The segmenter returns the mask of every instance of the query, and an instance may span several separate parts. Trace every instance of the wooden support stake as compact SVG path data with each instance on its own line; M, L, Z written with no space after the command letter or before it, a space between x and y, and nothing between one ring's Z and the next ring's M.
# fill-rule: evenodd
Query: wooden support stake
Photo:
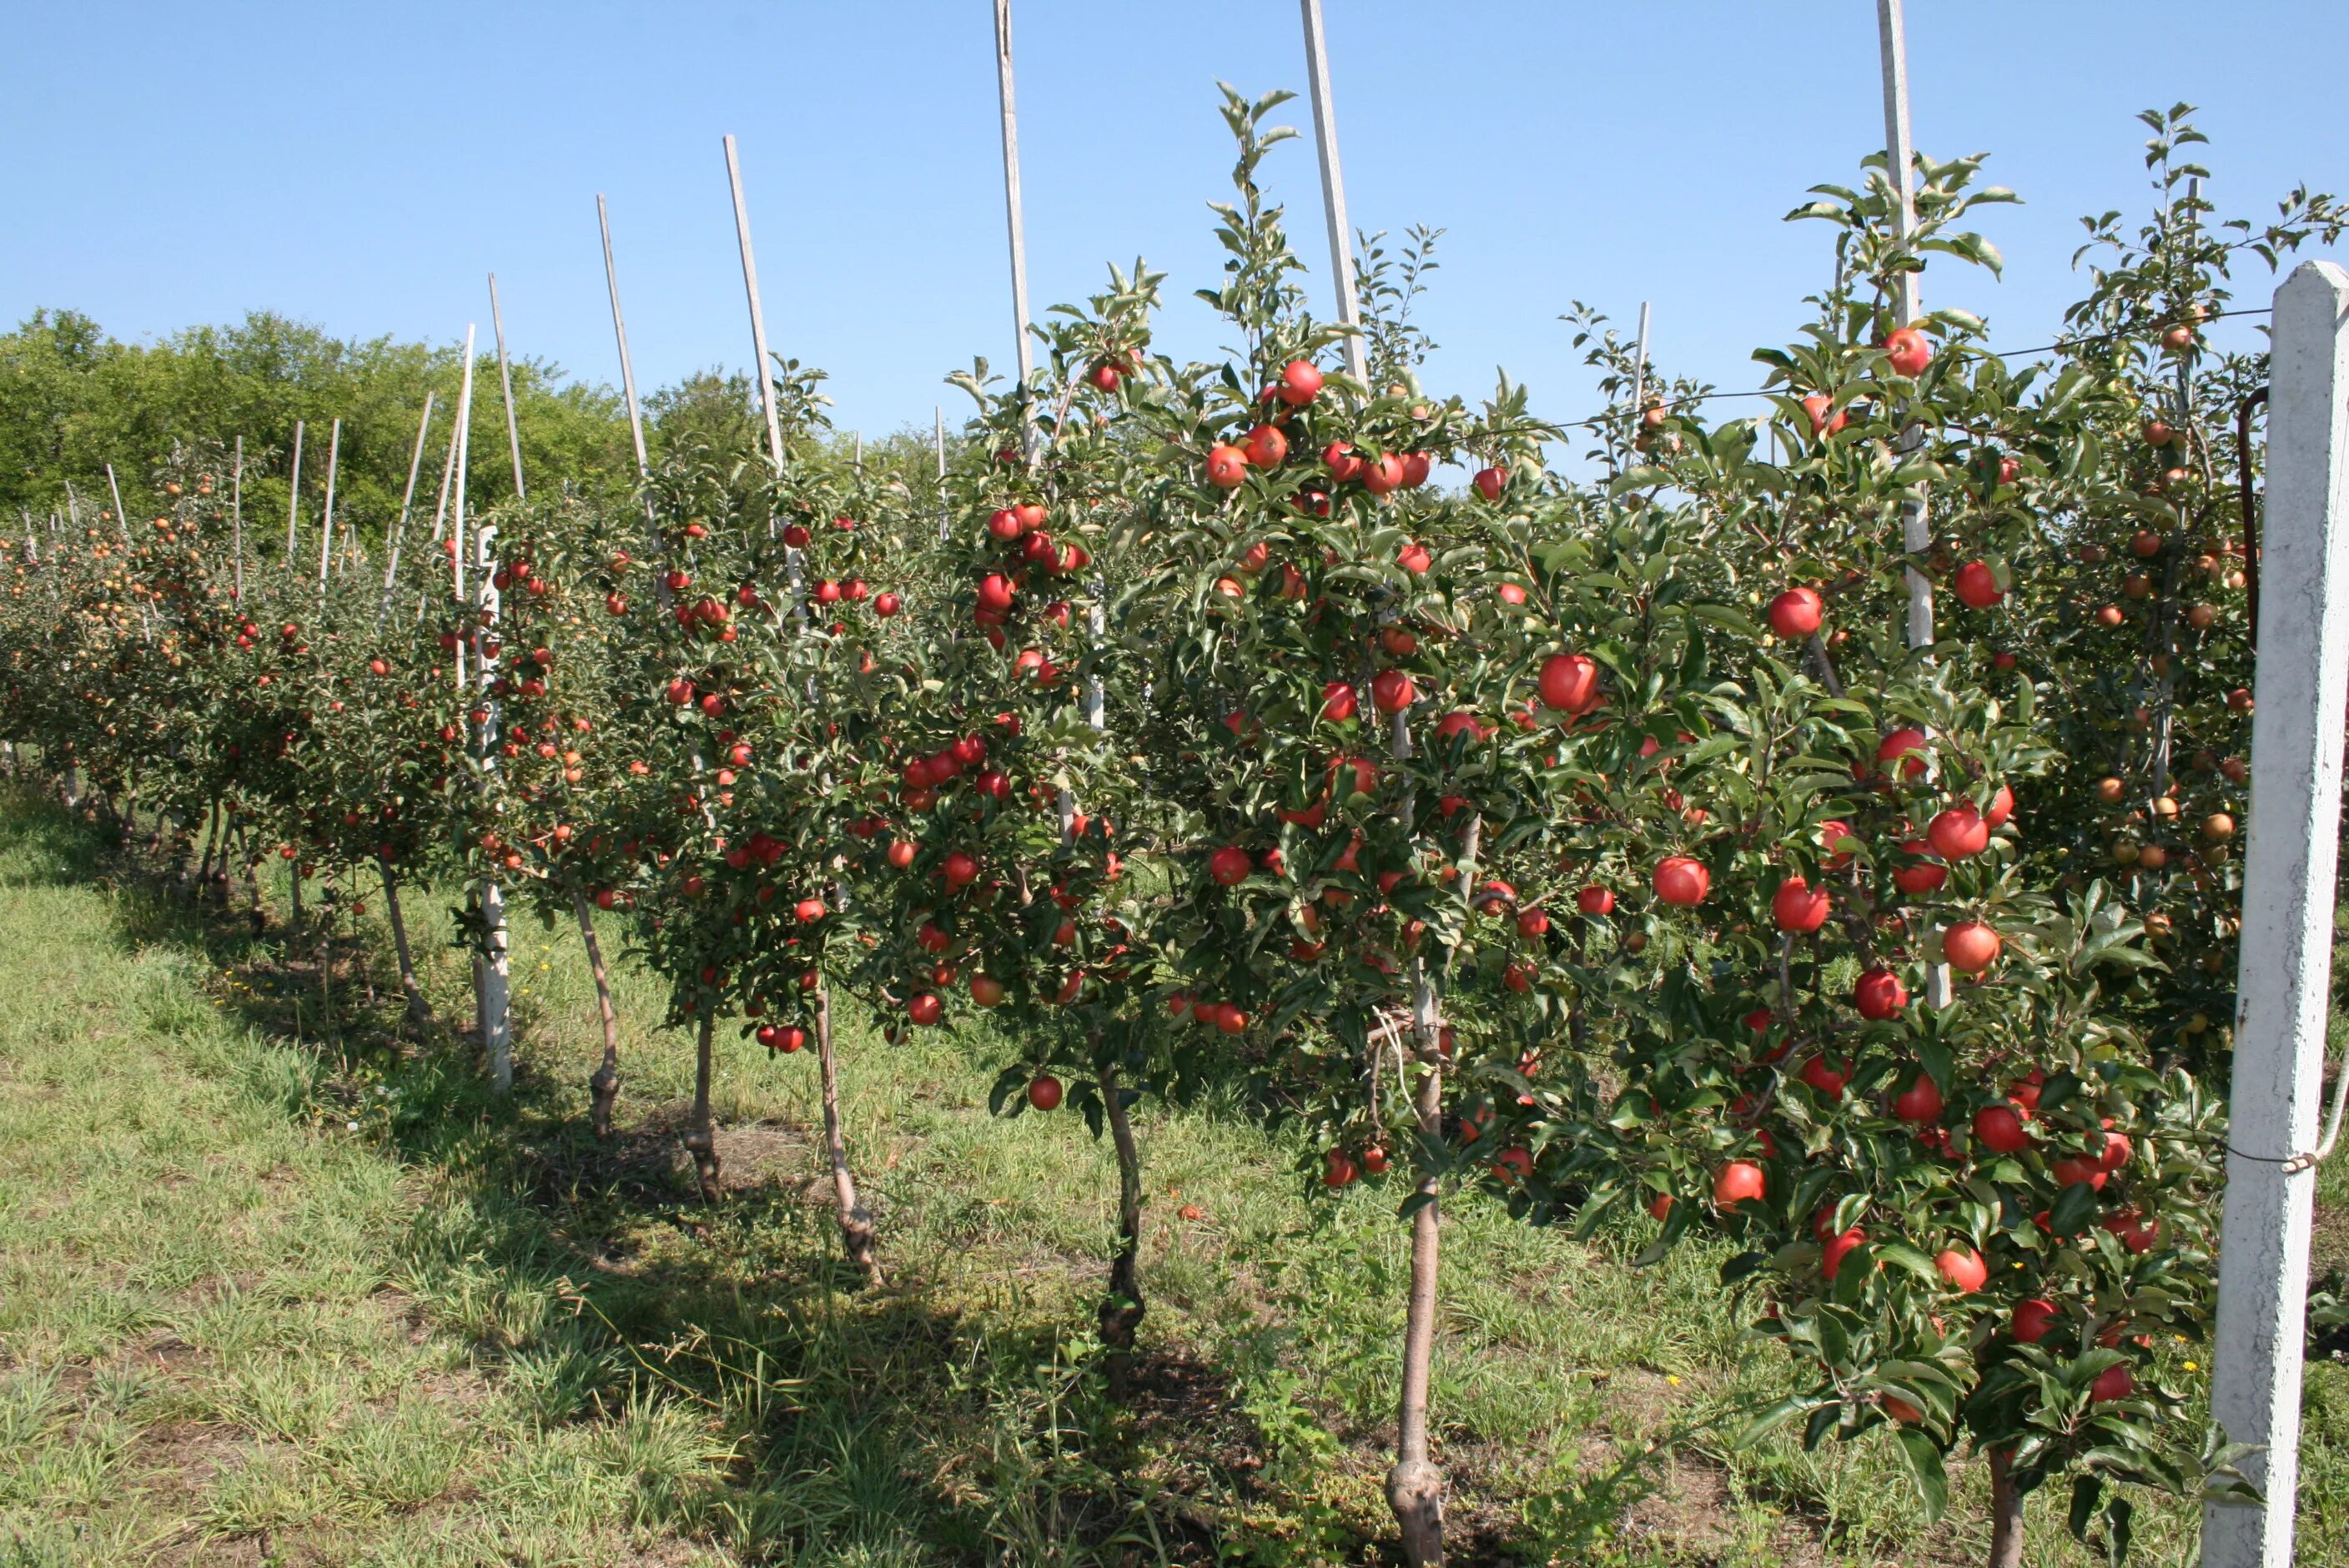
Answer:
M378 618L378 628L388 614L404 542L404 537L420 470L421 455L425 448L435 401L435 391L428 387L400 507L388 555L388 560Z
M132 547L131 535L115 473L110 462L104 465L116 513L126 550Z
M1331 256L1331 267L1338 323L1351 329L1343 345L1347 371L1357 382L1368 384L1367 347L1360 330L1361 324L1345 193L1340 165L1320 0L1300 0L1311 103Z
M1001 142L1004 172L1008 236L1016 339L1016 356L1023 412L1031 417L1030 382L1034 371L1025 262L1023 205L1019 172L1011 27L1010 0L995 0L994 10Z
M780 474L785 463L778 407L764 325L750 232L735 138L730 133L722 138L751 325L754 349L754 381L764 411L771 464Z
M1635 428L1639 420L1643 418L1646 394L1645 376L1651 320L1651 302L1642 301L1640 309L1635 350L1635 357L1631 407Z
M242 525L242 477L243 466L243 443L241 432L235 438L233 475L233 604L241 611L244 587L244 566Z
M322 599L327 587L334 534L336 487L338 471L340 418L336 417L331 426L329 467L322 526L322 538L319 569L319 587Z
M494 273L491 273L488 277L493 327L501 377L503 405L516 500L525 499L523 462L518 432L518 423L506 344L502 329L502 315Z
M2229 1440L2255 1446L2240 1468L2262 1495L2258 1502L2207 1504L2202 1541L2205 1568L2290 1568L2292 1560L2307 1291L2333 934L2344 711L2349 708L2349 272L2313 260L2298 266L2274 294L2263 546L2271 587L2261 602L2243 898L2211 1410Z
M1896 238L1908 242L1915 227L1913 164L1902 0L1878 0L1879 39L1886 127L1888 176L1898 197L1894 211ZM1930 581L1911 564L1906 572L1909 593L1908 639L1911 649L1930 648L1935 639L1933 591ZM1931 534L1922 490L1902 502L1903 548L1915 556L1930 547ZM1892 279L1896 325L1909 325L1922 315L1919 273L1904 269ZM1902 451L1913 450L1924 439L1921 427L1910 426L1899 438Z
M289 482L289 508L286 538L283 560L285 570L292 572L297 542L300 471L305 426L303 420L296 418Z

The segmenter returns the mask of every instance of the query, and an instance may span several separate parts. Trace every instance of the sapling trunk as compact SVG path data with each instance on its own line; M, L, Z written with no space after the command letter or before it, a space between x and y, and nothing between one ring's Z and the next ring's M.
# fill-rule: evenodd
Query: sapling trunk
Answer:
M605 1046L603 1059L590 1079L592 1129L598 1139L608 1138L618 1086L618 1039L616 1011L610 989L608 974L593 923L591 908L584 892L574 883L570 889L576 917L595 983Z
M1988 1568L2023 1568L2023 1495L2014 1484L2011 1473L2011 1453L2003 1449L1990 1450L1987 1458L1992 1487L1992 1538Z
M238 830L240 853L243 860L249 901L249 915L253 923L254 934L257 939L265 930L267 918L261 882L258 874L258 860L253 848L251 831L240 822Z
M694 1159L700 1194L705 1202L715 1203L721 1196L719 1158L715 1148L711 1102L712 1046L715 1019L715 998L705 996L700 1001L697 1052L695 1097L683 1144Z
M1142 1240L1143 1191L1138 1150L1114 1063L1102 1066L1097 1078L1106 1109L1119 1175L1118 1248L1112 1261L1108 1289L1097 1314L1101 1336L1110 1354L1110 1371L1113 1383L1123 1379L1146 1306L1139 1284L1139 1262Z
M1428 1407L1436 1322L1440 1239L1439 1180L1431 1173L1418 1184L1421 1204L1413 1216L1411 1263L1396 1460L1387 1478L1386 1494L1399 1526L1406 1562L1413 1568L1440 1568L1444 1560L1443 1539L1443 1474L1429 1457ZM1423 1079L1413 1101L1421 1135L1433 1140L1441 1131L1442 1073L1432 1046L1422 1044Z
M420 1025L429 1022L431 1014L416 976L410 945L398 897L397 880L388 857L378 856L385 892L387 919L393 934L401 987L406 999L407 1017L410 1022Z
M860 1200L849 1165L839 1109L836 1060L832 1033L828 986L820 986L817 993L816 1034L824 1130L844 1252L873 1286L885 1283L876 1253L874 1225Z

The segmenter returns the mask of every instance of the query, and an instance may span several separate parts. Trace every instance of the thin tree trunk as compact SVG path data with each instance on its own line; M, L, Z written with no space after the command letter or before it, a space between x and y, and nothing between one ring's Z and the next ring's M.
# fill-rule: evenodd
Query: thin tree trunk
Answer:
M245 877L250 902L249 914L253 924L254 935L257 938L265 931L267 917L261 882L258 876L258 861L254 850L250 830L241 823L238 830L239 848L244 865Z
M399 901L396 878L388 859L378 855L378 863L385 892L387 918L394 938L401 986L406 998L407 1016L410 1022L420 1025L429 1022L431 1014L415 974L411 949Z
M1386 1494L1400 1528L1405 1559L1412 1568L1440 1568L1444 1560L1443 1538L1443 1473L1429 1458L1427 1414L1436 1323L1440 1240L1439 1181L1431 1175L1421 1181L1417 1193L1423 1200L1413 1218L1410 1277L1396 1462L1387 1477ZM1422 1133L1432 1138L1441 1130L1441 1068L1432 1047L1423 1046L1423 1078L1413 1107Z
M605 1047L603 1059L590 1079L592 1128L598 1140L609 1137L619 1081L616 1017L606 969L594 925L590 905L585 894L574 882L570 889L575 913L595 986Z
M2005 1449L1992 1449L1987 1456L1992 1489L1993 1532L1988 1568L2023 1568L2023 1496L2013 1484L2010 1474L2011 1454Z
M1102 1066L1097 1078L1107 1112L1119 1175L1118 1250L1112 1261L1108 1289L1097 1313L1101 1336L1110 1354L1109 1369L1113 1387L1122 1384L1132 1354L1137 1329L1147 1310L1138 1278L1143 1196L1139 1156L1114 1063Z
M831 1026L828 986L818 987L816 1029L824 1130L844 1249L849 1259L863 1272L869 1284L878 1286L885 1282L876 1253L874 1225L860 1200L849 1165L839 1109L836 1062Z
M715 999L707 995L699 997L699 1021L697 1051L695 1098L683 1142L694 1160L700 1193L705 1202L714 1203L721 1198L719 1158L715 1149L711 1105L712 1043L715 1020Z

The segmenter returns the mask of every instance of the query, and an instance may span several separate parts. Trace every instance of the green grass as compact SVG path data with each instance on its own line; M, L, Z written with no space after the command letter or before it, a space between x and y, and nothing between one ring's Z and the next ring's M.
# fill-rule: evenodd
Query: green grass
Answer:
M688 1043L656 1029L647 977L620 966L626 1053L618 1134L604 1148L585 1133L585 1078L602 1046L576 933L516 925L522 1078L512 1107L490 1104L464 1047L396 1039L379 931L363 940L378 1005L347 968L326 1000L308 954L159 897L86 827L20 799L0 803L0 1563L243 1563L1337 1564L1380 1561L1405 1255L1391 1191L1307 1199L1293 1147L1212 1108L1142 1120L1151 1209L1143 1355L1130 1399L1112 1400L1087 1331L1106 1267L1113 1171L1076 1118L985 1114L999 1038L935 1033L893 1047L857 1017L842 1020L845 1108L892 1278L885 1291L856 1289L818 1182L814 1063L729 1040L719 1070L729 1200L700 1206L674 1137L690 1084ZM1706 1422L1779 1386L1775 1355L1747 1362L1704 1251L1636 1269L1633 1233L1578 1244L1469 1195L1449 1206L1436 1410L1459 1562L1637 1564L1971 1563L1984 1552L1982 1477L1962 1466L1950 1520L1927 1526L1883 1443L1734 1451ZM2313 1367L2302 1560L2349 1557L2349 1368ZM436 1008L461 1020L464 975L441 898L408 899ZM2193 1511L2163 1504L2141 1522L2146 1562L2178 1562ZM2085 1563L2047 1499L2034 1505L2032 1563ZM2331 1229L2325 1267L2349 1260Z

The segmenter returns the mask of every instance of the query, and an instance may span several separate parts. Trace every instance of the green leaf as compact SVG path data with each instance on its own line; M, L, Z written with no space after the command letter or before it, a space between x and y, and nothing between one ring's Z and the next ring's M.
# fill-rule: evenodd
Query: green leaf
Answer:
M1898 1446L1924 1506L1929 1522L1938 1521L1946 1507L1947 1480L1941 1449L1930 1434L1920 1428L1900 1425L1895 1429Z

